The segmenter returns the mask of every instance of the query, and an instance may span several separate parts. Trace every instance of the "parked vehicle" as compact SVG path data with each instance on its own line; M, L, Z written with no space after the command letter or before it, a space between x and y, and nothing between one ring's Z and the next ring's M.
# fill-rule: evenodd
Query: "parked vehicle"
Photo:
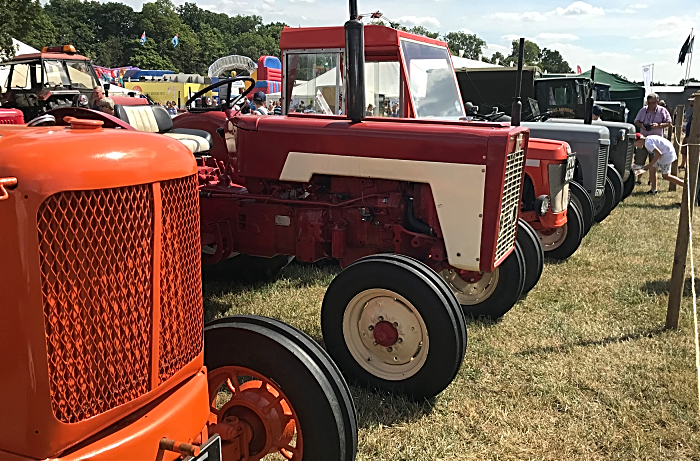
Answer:
M354 460L357 446L357 428L353 403L344 379L327 354L310 337L278 321L252 316L227 317L203 326L197 171L191 152L176 140L130 130L102 130L102 121L77 119L58 120L66 126L31 127L5 123L14 115L0 109L0 235L0 257L4 267L0 281L3 304L0 310L0 328L4 341L0 351L0 460L113 460L120 459L257 460L269 453L279 452L288 459Z

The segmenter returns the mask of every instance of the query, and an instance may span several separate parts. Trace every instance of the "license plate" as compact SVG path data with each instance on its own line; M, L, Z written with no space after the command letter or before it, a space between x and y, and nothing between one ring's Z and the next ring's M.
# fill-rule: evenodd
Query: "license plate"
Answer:
M564 183L565 184L569 183L573 178L574 174L575 166L575 161L576 159L574 155L570 155L567 159L567 163L565 172Z
M220 435L216 434L209 438L200 448L200 452L198 456L194 458L190 458L191 461L222 461L221 448L221 440Z

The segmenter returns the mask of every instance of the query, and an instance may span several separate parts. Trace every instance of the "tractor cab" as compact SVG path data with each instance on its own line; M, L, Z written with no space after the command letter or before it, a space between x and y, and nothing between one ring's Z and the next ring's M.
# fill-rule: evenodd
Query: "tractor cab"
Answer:
M427 118L446 120L459 120L465 116L449 51L444 42L377 25L367 25L364 29L365 59L365 116L370 117ZM317 28L286 28L281 32L280 47L282 54L283 91L282 100L284 114L297 112L336 115L346 113L343 97L345 83L344 58L345 37L343 27L321 27Z
M100 84L90 59L77 54L72 44L54 47L44 47L41 52L19 55L12 60L0 65L0 76L6 77L0 83L3 92L0 98L3 107L20 109L27 121L42 113L59 107L73 105L76 99L83 93L92 104L92 89Z

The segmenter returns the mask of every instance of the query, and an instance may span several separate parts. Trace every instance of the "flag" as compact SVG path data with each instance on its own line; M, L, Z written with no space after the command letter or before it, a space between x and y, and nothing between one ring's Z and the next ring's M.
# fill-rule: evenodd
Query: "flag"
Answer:
M145 31L144 31L140 39L140 45L144 45L146 41L146 36Z
M179 43L179 39L177 33L172 39L171 41L175 48Z
M678 64L684 64L686 57L688 53L692 53L692 49L694 41L694 37L691 33L686 40L683 45L680 51L678 60Z
M645 89L645 95L649 95L652 91L651 83L651 65L646 65L642 67L644 85Z
M577 65L577 74L581 74L582 73L582 69L581 69L580 65Z

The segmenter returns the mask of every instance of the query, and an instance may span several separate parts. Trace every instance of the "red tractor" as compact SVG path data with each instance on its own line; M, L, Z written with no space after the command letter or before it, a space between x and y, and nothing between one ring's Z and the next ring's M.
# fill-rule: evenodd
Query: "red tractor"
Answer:
M191 153L181 142L163 136L127 130L103 130L103 121L67 118L50 127L19 126L16 111L0 109L0 261L0 292L4 298L0 311L0 459L5 461L36 460L191 460L255 461L275 452L290 460L354 460L357 446L357 429L354 406L344 379L327 354L310 337L278 321L252 316L223 317L205 326L201 293L200 236L197 169Z
M464 112L446 44L380 26L361 26L355 10L345 28L327 28L334 45L324 50L283 53L283 109L304 103L304 112L280 117L241 115L234 108L245 93L214 108L196 108L174 119L175 128L202 129L213 135L214 146L208 155L198 155L203 257L204 264L218 263L238 254L272 257L286 254L307 263L333 257L345 268L329 286L322 307L321 321L326 348L348 377L372 386L423 398L437 394L452 380L463 357L466 337L462 314L499 318L515 304L522 292L526 277L525 262L516 238L528 130L503 124L459 121ZM366 115L365 97L371 93L379 99L383 87L395 90L398 99L383 98L398 117ZM236 79L225 79L206 89L232 84ZM317 84L321 78L331 78L332 83L322 88ZM295 29L284 29L282 46ZM294 88L303 88L305 100L295 96ZM454 300L455 291L463 309Z

